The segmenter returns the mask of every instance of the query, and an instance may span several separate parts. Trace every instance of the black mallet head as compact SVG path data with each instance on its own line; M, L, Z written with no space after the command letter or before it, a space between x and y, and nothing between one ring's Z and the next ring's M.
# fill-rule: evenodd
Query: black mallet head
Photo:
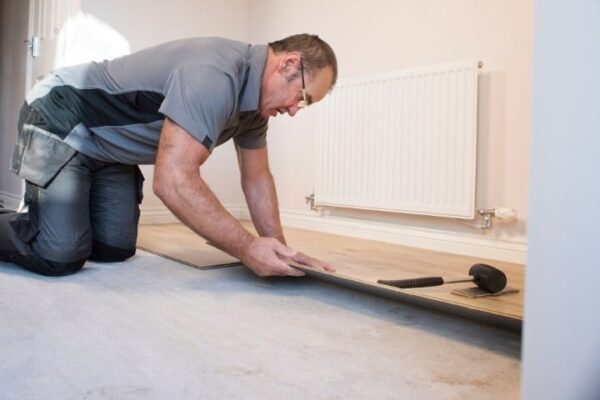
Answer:
M498 293L506 287L507 279L505 274L498 269L489 265L479 263L472 266L469 271L469 275L474 277L474 282L479 288L492 293Z

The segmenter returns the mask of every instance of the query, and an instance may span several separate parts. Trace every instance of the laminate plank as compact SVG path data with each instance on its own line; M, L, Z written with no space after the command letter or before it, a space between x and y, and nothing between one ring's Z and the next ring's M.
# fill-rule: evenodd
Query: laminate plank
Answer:
M519 264L452 254L368 240L347 237L297 229L288 229L284 230L290 247L301 250L315 257L331 262L336 268L335 276L339 279L346 278L388 290L405 293L472 309L505 316L522 321L523 310L524 266ZM519 293L479 298L470 298L456 295L451 293L453 289L472 287L472 283L447 284L442 286L410 289L400 289L376 283L380 279L405 279L429 276L442 276L446 278L459 277L468 277L468 270L474 263L486 263L498 268L507 275L508 286L519 289Z
M217 266L227 266L227 264L239 261L231 256L207 244L205 240L183 224L162 224L160 225L140 225L138 231L137 247L141 249L199 269L213 269Z
M301 266L309 275L332 282L398 298L432 306L440 306L445 310L464 310L482 316L497 317L512 326L520 325L523 315L524 266L519 264L440 252L417 248L300 229L283 227L289 246L330 263L336 267L336 273L326 273ZM201 269L207 269L219 264L236 263L236 259L207 244L205 240L181 224L140 226L139 247ZM486 263L501 269L507 276L509 287L519 289L519 293L477 298L470 298L450 293L455 289L473 287L473 283L460 283L426 288L400 289L376 283L380 279L404 279L428 276L441 276L445 278L468 277L469 268L476 263ZM252 223L243 220L244 227L253 231Z

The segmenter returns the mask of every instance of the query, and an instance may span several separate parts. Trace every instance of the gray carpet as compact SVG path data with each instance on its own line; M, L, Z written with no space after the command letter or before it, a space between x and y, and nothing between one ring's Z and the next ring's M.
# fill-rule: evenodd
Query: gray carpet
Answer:
M148 253L140 252L132 260L115 264L88 264L80 274L61 278L39 277L8 264L0 263L0 399L17 399L407 399L513 399L518 397L520 366L520 335L503 330L352 291L308 278L259 279L241 267L217 270L199 271Z

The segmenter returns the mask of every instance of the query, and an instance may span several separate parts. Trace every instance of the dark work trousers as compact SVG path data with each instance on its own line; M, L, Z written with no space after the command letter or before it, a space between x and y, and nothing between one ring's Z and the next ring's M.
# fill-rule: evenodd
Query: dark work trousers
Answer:
M44 141L49 138L57 141L37 126L33 133L44 137L35 137L26 129L33 130L26 120L14 154L22 159L12 162L17 165L16 172L24 171L22 175L38 181L26 180L25 202L29 211L21 213L0 213L0 260L13 262L37 273L54 276L65 275L79 271L87 259L105 262L122 261L134 255L139 217L139 205L142 199L143 178L137 166L100 161L74 151L55 151L64 161L45 153L38 157L44 148L50 153L51 149ZM35 158L54 157L45 164L57 166L50 177L38 178L46 172L36 172L38 163L44 171L52 168L43 168L44 162ZM66 146L61 140L60 146Z

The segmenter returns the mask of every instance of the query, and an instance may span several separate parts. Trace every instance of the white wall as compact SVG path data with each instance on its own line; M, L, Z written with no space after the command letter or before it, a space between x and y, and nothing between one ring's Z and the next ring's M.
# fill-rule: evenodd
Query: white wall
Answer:
M82 11L88 13L110 25L128 40L132 51L136 51L153 45L180 38L196 36L222 36L243 41L249 41L249 18L250 0L193 0L82 0ZM203 170L203 175L213 190L225 205L239 205L242 198L239 182L239 175L233 146L229 143L218 148L210 158ZM146 177L145 196L142 208L142 213L165 216L166 210L160 201L152 192L151 185L153 174L153 166L146 166L141 169Z
M500 256L524 262L526 239L530 97L532 50L532 0L490 1L458 0L450 2L439 0L362 0L294 1L256 0L251 3L251 41L264 42L300 32L317 33L332 45L337 54L341 78L381 72L401 68L474 57L485 62L480 82L478 189L476 203L477 208L506 206L517 209L519 220L515 223L497 226L492 232L483 232L467 227L460 222L437 218L339 210L332 212L332 217L344 217L344 231L350 234L349 224L359 220L363 232L379 221L389 234L380 238L454 251L469 252L473 254L491 254L487 250L496 245L511 250ZM315 110L308 110L293 118L279 117L270 123L269 143L271 163L277 181L284 220L310 219L303 197L313 191ZM318 224L325 227L328 218L320 218ZM452 242L442 248L438 246L440 240ZM468 242L470 246L461 246L460 241ZM431 238L417 241L416 236Z
M530 244L526 282L522 394L525 400L600 399L600 289L600 259L598 231L600 224L600 186L598 182L600 156L600 55L598 41L600 37L600 2L593 0L560 1L556 0L537 0L535 16L535 47L532 120L530 224Z
M17 207L22 189L21 181L14 173L9 170L9 162L17 135L18 112L25 99L26 87L25 77L27 49L23 42L27 37L28 6L26 2L18 0L1 0L0 5L0 55L2 59L0 67L0 197L7 207Z

